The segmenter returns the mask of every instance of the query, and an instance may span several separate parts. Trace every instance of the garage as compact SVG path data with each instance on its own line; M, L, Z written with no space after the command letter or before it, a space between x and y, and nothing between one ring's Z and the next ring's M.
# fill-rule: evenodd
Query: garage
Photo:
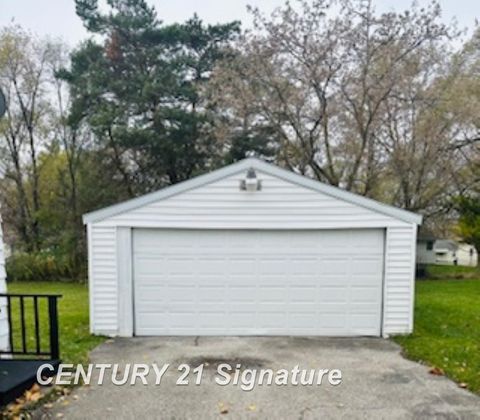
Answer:
M326 185L253 158L249 158L205 175L120 204L85 215L89 247L90 318L92 333L114 336L199 335L295 335L318 336L385 336L411 332L413 324L413 301L416 233L421 216Z

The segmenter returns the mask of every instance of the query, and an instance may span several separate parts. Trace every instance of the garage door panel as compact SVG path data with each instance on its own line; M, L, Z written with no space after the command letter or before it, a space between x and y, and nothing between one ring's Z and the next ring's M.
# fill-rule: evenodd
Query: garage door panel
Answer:
M141 254L136 260L136 271L137 275L156 278L160 277L165 276L164 267L165 269L165 262L163 259L151 257L144 256Z
M288 290L284 287L279 286L277 287L270 287L260 286L257 291L256 298L259 303L279 303L283 304L287 303L288 299Z
M134 264L134 290L135 334L140 335L245 335L252 334L307 335L380 335L384 232L380 230L336 231L224 231L135 229L133 242Z
M290 327L294 329L304 329L312 331L318 330L319 317L318 317L317 313L313 313L309 311L305 312L299 312L293 311L289 313L289 317L288 322Z
M365 303L369 304L372 302L376 302L378 298L378 288L374 286L370 287L353 287L350 292L349 300L353 303Z
M366 275L371 274L375 275L377 273L382 270L383 263L381 255L374 259L357 257L352 259L352 264L351 264L355 271L355 275Z
M262 316L260 317L257 316L257 321L259 329L264 329L268 330L269 328L273 328L280 329L285 328L287 319L287 315L282 307L282 310L276 311L272 311L262 312Z
M345 276L348 275L348 271L351 265L350 259L346 258L341 259L332 257L333 258L323 258L321 266L321 274L328 276L337 276L341 279L345 279Z
M247 302L251 302L255 295L256 289L256 285L254 284L250 286L228 286L229 295L229 302L232 303L238 302L240 303Z
M375 320L376 318L376 314L374 313L368 314L370 313L362 314L361 313L354 316L356 317L351 320L351 325L353 328L365 330L372 330L372 324Z
M283 258L271 258L264 256L260 255L257 259L256 263L257 265L257 269L260 275L264 274L269 275L281 276L285 274L288 269L288 261Z
M141 308L145 308L150 305L154 308L158 308L160 303L166 302L167 293L165 293L166 289L162 288L150 288L146 290L138 290L135 297L138 302L142 302Z
M226 297L226 290L225 285L220 284L216 285L209 284L205 285L198 285L195 295L195 300L207 302L211 300L216 302L220 301L224 301Z
M314 303L318 302L316 295L317 291L316 287L300 287L290 287L288 295L290 303L298 303L303 304L310 303Z
M359 275L355 274L355 278L353 284L351 284L355 287L359 288L366 287L366 288L371 287L375 287L375 289L378 285L378 276L376 275L371 274L367 275Z
M346 303L348 300L348 290L346 286L327 286L325 287L321 287L318 292L318 301L322 303L322 306L326 304Z
M256 321L256 313L249 311L243 311L236 309L229 309L229 318L230 322L229 323L232 328L243 328L248 329L255 325Z
M314 258L297 258L293 260L289 266L289 270L291 274L298 276L307 275L305 276L310 276L314 273L318 273L322 266L319 256Z
M255 264L256 262L255 258L250 257L239 257L232 256L228 258L229 264L229 271L230 275L240 276L242 275L251 275L256 272L256 268Z
M346 326L347 322L347 317L346 313L342 312L323 312L321 317L319 317L320 326L321 330L329 332L334 336L337 332L341 335L343 333L347 335L347 330Z

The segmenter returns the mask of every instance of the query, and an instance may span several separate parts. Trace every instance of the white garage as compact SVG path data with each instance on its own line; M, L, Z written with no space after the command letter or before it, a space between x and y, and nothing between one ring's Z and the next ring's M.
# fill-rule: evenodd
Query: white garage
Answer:
M89 252L90 320L92 333L114 336L187 335L312 335L335 336L382 336L412 332L416 231L421 219L418 215L373 201L312 180L258 160L249 158L219 170L138 198L85 215L84 220L87 225Z

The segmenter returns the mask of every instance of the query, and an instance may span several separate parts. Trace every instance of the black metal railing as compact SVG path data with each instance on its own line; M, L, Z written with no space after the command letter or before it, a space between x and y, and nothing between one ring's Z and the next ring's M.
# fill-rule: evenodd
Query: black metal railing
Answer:
M9 329L8 336L9 349L0 349L0 354L9 355L16 357L59 359L60 354L59 347L58 320L58 308L57 301L62 295L23 294L8 293L6 294L0 294L0 300L6 299L7 320ZM41 312L46 310L47 322L41 322ZM48 332L44 331L44 326L48 326ZM45 333L48 333L48 340L45 339ZM46 306L41 304L46 301ZM32 312L30 317L28 311Z

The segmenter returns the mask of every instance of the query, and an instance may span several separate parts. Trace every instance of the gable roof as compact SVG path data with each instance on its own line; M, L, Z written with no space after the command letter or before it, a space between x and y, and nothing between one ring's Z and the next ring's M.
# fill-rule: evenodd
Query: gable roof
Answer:
M371 210L410 223L421 224L422 216L399 208L384 204L379 202L341 189L306 177L265 162L256 158L248 158L214 171L136 198L92 212L85 214L83 220L85 224L100 221L173 196L199 187L252 168L270 175L292 183Z

